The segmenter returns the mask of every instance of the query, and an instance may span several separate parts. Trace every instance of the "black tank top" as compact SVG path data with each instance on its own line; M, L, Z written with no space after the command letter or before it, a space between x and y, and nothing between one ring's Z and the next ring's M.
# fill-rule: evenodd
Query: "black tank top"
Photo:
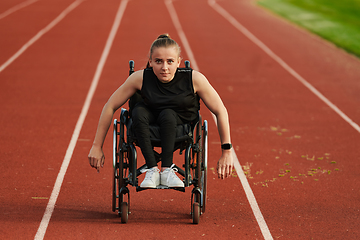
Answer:
M141 91L141 94L145 104L153 111L158 114L165 109L171 109L175 111L183 121L188 122L195 120L198 116L198 112L200 108L199 99L198 95L194 93L192 78L192 69L178 68L173 79L167 83L160 82L154 73L152 68L144 69L143 78L143 83Z

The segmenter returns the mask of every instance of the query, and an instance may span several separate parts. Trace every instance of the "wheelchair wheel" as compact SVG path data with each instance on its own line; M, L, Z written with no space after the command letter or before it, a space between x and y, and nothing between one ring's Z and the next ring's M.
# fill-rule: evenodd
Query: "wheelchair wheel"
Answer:
M116 170L114 169L113 181L113 185L112 200L112 211L115 212L117 208L116 204L116 200L118 195L117 190L118 188L117 179L115 175L116 174Z
M194 146L197 146L195 151L193 151L192 159L193 159L192 165L191 170L192 168L192 175L195 180L196 184L195 183L194 187L200 187L201 172L202 154L203 156L202 147L202 138L203 133L202 128L202 120L200 115L199 120L199 121L196 127L195 132L195 139Z
M122 221L123 223L123 219L125 219L123 215L124 213L123 209L126 204L126 215L128 214L128 210L130 202L129 191L127 187L127 175L129 168L129 155L128 151L124 149L125 136L124 131L124 123L120 121L119 134L118 148L117 161L117 165L116 170L118 171L114 174L118 176L118 182L117 186L119 206L119 215L121 215ZM127 193L128 197L128 202L124 202L124 197ZM127 215L126 218L127 220Z
M194 202L192 206L192 219L194 224L199 224L200 218L200 204L198 202Z
M201 213L205 213L206 206L207 190L207 172L208 152L208 125L206 120L204 120L204 123L202 131L202 138L201 157L201 173L200 182L201 202Z
M126 158L127 152L123 150L124 138L124 123L114 120L113 145L113 167L114 171L113 178L113 188L112 205L112 209L115 213L116 209L124 222L126 216L123 216L124 213L128 214L128 202L124 202L124 195L129 194L125 177L127 172L127 166L126 162L128 159ZM123 211L125 207L126 207L126 211ZM130 199L128 195L128 201Z
M118 190L119 189L118 182L118 159L117 161L118 156L117 139L117 134L118 122L115 118L113 128L113 170L114 168L113 177L113 183L112 202L112 211L114 212L118 209L117 206L117 199L119 195Z
M120 211L122 212L120 212L121 218L121 223L127 223L128 219L128 206L127 202L121 202L121 207Z
M126 153L123 148L125 134L124 133L124 123L120 122L119 138L118 147L118 159L117 164L118 162L119 176L119 188L121 188L126 185L125 184L124 178L126 177L126 172L127 168L125 167L124 167L126 159L125 156Z

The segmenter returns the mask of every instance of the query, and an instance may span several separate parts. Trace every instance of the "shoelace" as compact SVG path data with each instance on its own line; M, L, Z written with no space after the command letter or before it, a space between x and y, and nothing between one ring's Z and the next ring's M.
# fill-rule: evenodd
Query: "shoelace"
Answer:
M171 178L173 179L178 177L176 175L175 173L179 171L178 170L177 168L173 168L173 166L176 164L174 164L168 169L169 172L168 179Z
M155 168L151 168L151 169L142 170L142 173L145 173L146 171L145 179L151 179L153 174L156 172L160 171L159 170Z
M175 171L175 169L171 169L169 174L168 178L175 179L177 179L178 178L176 174L174 173L177 172L177 168Z

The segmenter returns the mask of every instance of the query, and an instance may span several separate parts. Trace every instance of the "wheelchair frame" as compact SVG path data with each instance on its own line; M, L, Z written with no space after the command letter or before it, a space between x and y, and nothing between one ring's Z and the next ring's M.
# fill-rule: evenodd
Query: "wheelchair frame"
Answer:
M121 109L120 118L114 120L113 131L113 163L114 173L113 177L112 208L113 212L118 211L118 214L121 218L121 223L127 223L130 212L130 192L127 186L130 185L136 187L136 191L142 191L150 188L141 188L138 183L138 176L142 175L142 170L147 168L146 163L138 168L137 165L137 159L136 142L130 134L128 129L130 122L129 112L125 109ZM199 115L198 122L192 127L190 136L184 141L176 142L174 152L179 149L181 154L185 149L185 162L182 168L176 166L180 175L184 177L184 187L171 188L160 185L155 189L171 189L185 192L186 187L193 186L191 197L191 214L193 223L198 224L200 219L200 215L205 213L206 201L207 177L208 141L208 125L206 120L202 121L200 114ZM129 62L130 68L129 75L134 72L134 61ZM154 152L157 162L161 161L160 154L154 150ZM190 68L190 61L185 61L186 68Z

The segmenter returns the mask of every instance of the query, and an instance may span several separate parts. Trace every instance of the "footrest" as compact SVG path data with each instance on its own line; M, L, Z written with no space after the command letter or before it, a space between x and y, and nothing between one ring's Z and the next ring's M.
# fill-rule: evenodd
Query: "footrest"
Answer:
M142 188L139 186L136 187L136 190L137 192L145 190L149 190L152 189L150 190L163 189L170 189L179 191L184 192L185 192L185 187L170 187L163 185L159 185L155 188Z

